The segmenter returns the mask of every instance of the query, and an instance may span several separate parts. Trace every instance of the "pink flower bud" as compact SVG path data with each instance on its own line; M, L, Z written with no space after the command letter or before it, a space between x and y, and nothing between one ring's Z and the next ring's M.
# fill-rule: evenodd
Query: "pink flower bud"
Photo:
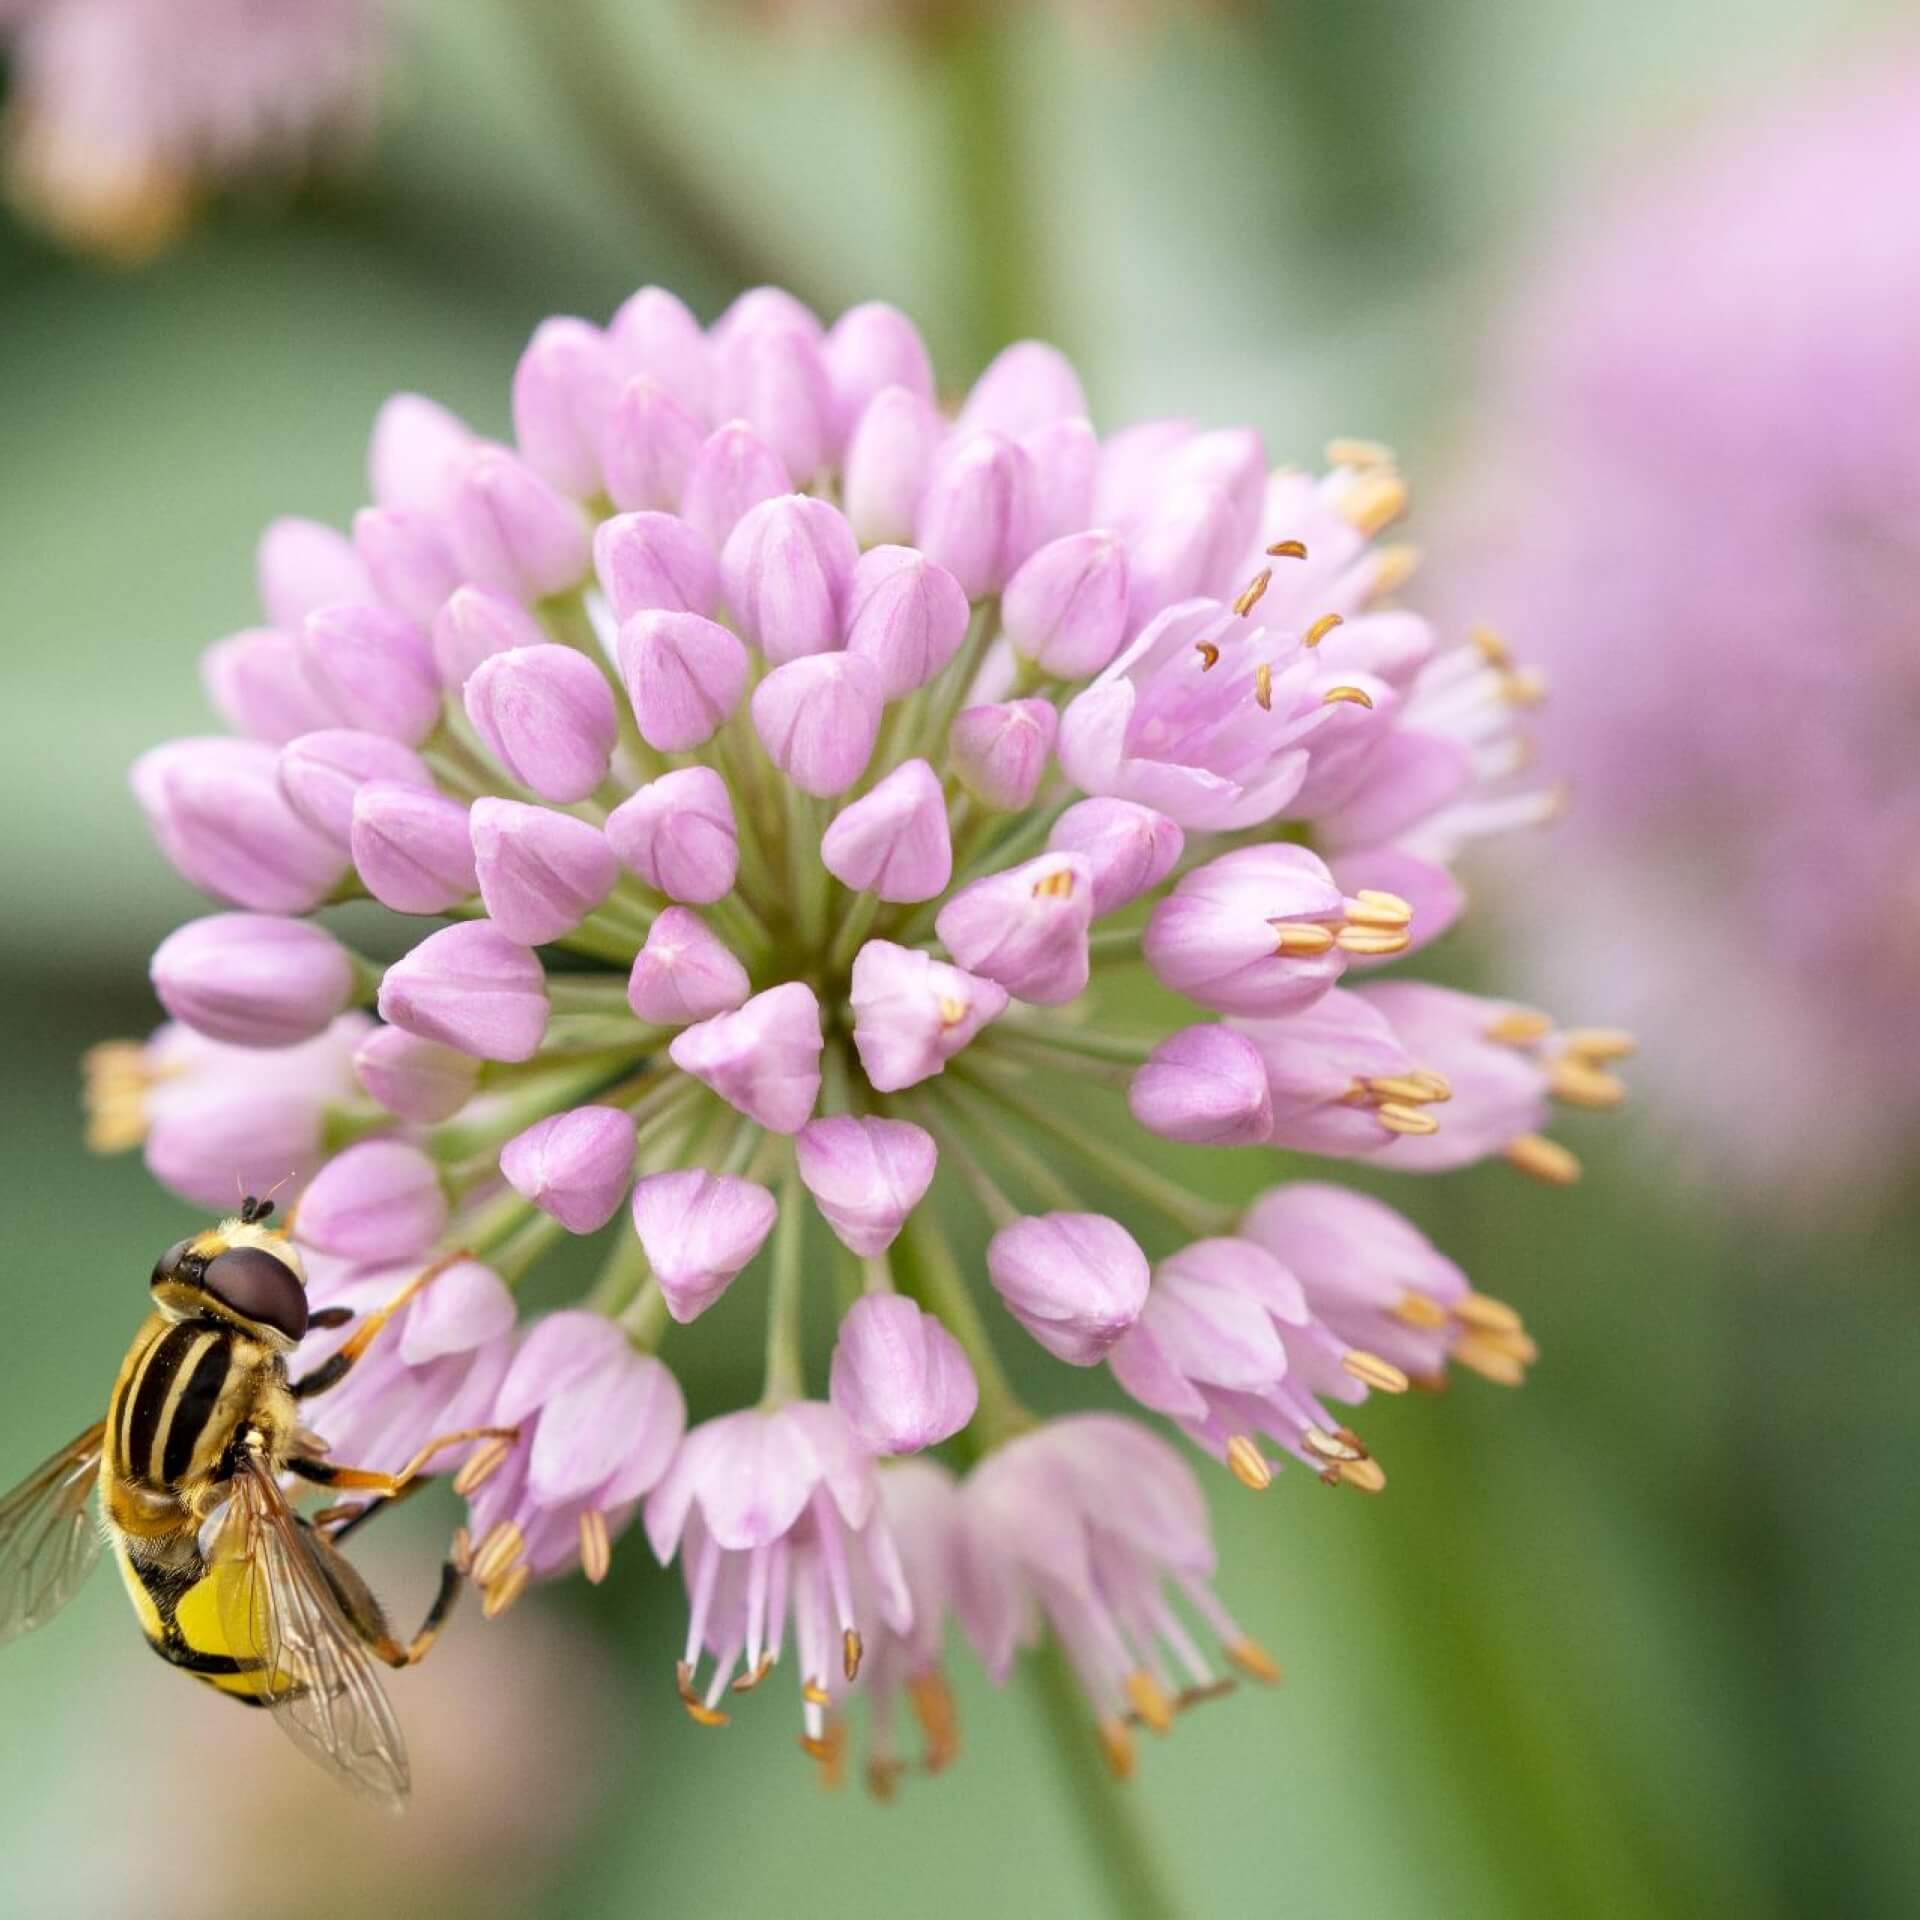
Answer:
M436 1041L481 1059L515 1062L530 1059L538 1049L550 1014L543 970L535 952L514 942L489 922L473 922L446 927L427 937L387 970L378 995L380 1017L424 1039Z
M1081 416L1058 419L1021 437L1019 443L1030 463L1034 474L1032 544L1035 548L1088 527L1099 461L1099 442L1090 422Z
M623 514L603 522L593 540L595 571L617 619L624 621L642 611L690 612L704 616L712 612L719 593L719 572L704 539L673 513L650 511Z
M528 602L576 587L588 571L588 526L579 508L513 455L498 447L480 446L466 457L449 510L456 554L469 580Z
M523 1197L575 1234L591 1234L609 1222L624 1200L633 1177L636 1136L635 1119L624 1110L600 1106L584 1106L545 1117L510 1140L501 1150L498 1163L505 1179Z
M710 349L699 323L676 295L657 287L644 287L629 298L614 315L607 334L620 368L629 378L644 377L657 383L702 422L709 418Z
M340 729L306 733L282 747L277 764L278 785L284 798L303 821L342 848L349 846L354 800L361 786L374 779L430 791L434 784L432 774L417 754L401 743L377 734Z
M384 508L415 508L436 512L448 504L464 457L475 443L475 436L462 420L438 403L417 394L399 392L383 403L376 417L368 448L368 484L375 504Z
M879 1294L857 1300L841 1323L831 1364L830 1401L869 1449L878 1454L911 1454L950 1438L970 1422L979 1400L977 1386L961 1345L938 1320L902 1296Z
M352 1062L360 1086L382 1107L402 1119L429 1126L453 1117L473 1095L479 1083L480 1063L471 1056L388 1025L376 1027L357 1047Z
M410 1260L426 1252L446 1227L449 1206L435 1165L421 1149L402 1141L375 1139L347 1148L320 1171L298 1202L296 1235L301 1245L357 1262Z
M951 880L952 852L944 792L939 778L924 759L915 759L901 764L861 798L843 809L828 826L820 844L821 859L829 872L851 890L872 892L891 903L912 903L936 898Z
M504 651L546 643L547 636L536 619L514 599L484 588L468 585L457 588L433 619L430 647L443 687L458 692L482 661Z
M1409 1136L1378 1117L1379 1096L1356 1102L1353 1094L1379 1080L1402 1082L1423 1069L1382 1013L1357 994L1336 986L1304 1010L1279 1019L1232 1022L1260 1052L1274 1109L1271 1143L1300 1151L1347 1156L1369 1155L1386 1151L1391 1165Z
M240 632L212 644L201 655L199 675L211 704L236 732L277 745L309 731L334 725L339 715L311 674L296 637L273 629L257 628Z
M677 396L651 377L630 379L619 396L607 425L603 458L607 492L619 509L677 511L688 474L706 436L706 429Z
M748 289L736 297L714 323L710 337L716 350L724 348L733 337L744 330L777 327L796 331L817 344L824 342L825 332L817 316L803 301L783 288L770 284Z
M1308 1006L1340 978L1347 958L1333 938L1344 920L1343 896L1322 861L1304 847L1270 843L1228 853L1187 874L1172 894L1157 904L1141 939L1150 968L1163 985L1217 1011L1252 1016L1280 1016Z
M1086 861L1092 876L1093 914L1095 919L1119 909L1159 884L1176 865L1184 848L1184 835L1178 824L1149 807L1119 799L1095 798L1076 803L1063 812L1048 835L1048 850L1078 854Z
M1023 1218L997 1232L987 1248L988 1277L1008 1308L1038 1342L1057 1357L1073 1365L1094 1366L1138 1318L1147 1301L1151 1274L1146 1257L1130 1235L1114 1220L1099 1214L1058 1212Z
M531 947L555 940L570 932L607 897L618 877L618 862L600 830L589 822L547 808L484 796L469 811L478 888L491 920L511 939Z
M635 1228L673 1319L684 1324L696 1318L719 1298L733 1278L753 1260L774 1225L779 1210L772 1194L758 1184L738 1177L694 1168L644 1176L635 1186L632 1207Z
M796 487L805 487L830 459L838 444L835 403L815 322L811 329L776 318L717 327L714 344L714 409L718 419L743 419L779 458Z
M349 838L354 864L369 894L396 912L438 914L471 897L478 888L467 807L436 790L383 780L363 782L354 796Z
M1406 953L1418 952L1452 927L1465 909L1466 897L1462 885L1445 866L1395 847L1375 847L1329 855L1330 872L1347 897L1368 890L1390 893L1405 901L1413 910Z
M150 750L136 761L128 778L162 854L189 883L236 906L272 913L305 913L325 900L348 872L348 861L338 848L295 813L278 789L276 748L264 742L215 737L174 740Z
M683 752L704 744L729 717L745 689L749 671L748 653L739 639L727 629L695 613L662 611L637 613L623 623L617 641L618 662L642 737L658 752Z
M873 939L856 955L851 977L855 1045L869 1083L879 1092L896 1092L942 1072L945 1062L963 1049L981 1029L1005 1010L1009 996L1002 986L935 959L925 952Z
M355 549L379 599L417 623L429 623L462 579L444 520L438 515L417 509L367 508L356 513L352 529Z
M891 1245L910 1213L925 1195L935 1174L937 1153L932 1137L915 1124L898 1120L843 1115L809 1121L796 1138L797 1171L836 1236L855 1254L877 1255Z
M925 346L913 324L898 309L881 302L869 302L847 310L829 332L823 352L835 401L837 445L843 445L874 396L887 387L899 386L930 402L934 397L933 369Z
M970 707L957 714L949 733L949 761L962 784L988 807L1005 810L1023 809L1031 803L1045 773L1058 723L1058 712L1048 700L1029 698L1001 704Z
M1017 997L1040 1005L1062 1004L1075 998L1086 986L1090 969L1088 935L1093 903L1090 868L1078 855L1049 853L969 884L945 903L936 919L936 932L960 965L997 982Z
M608 424L621 384L613 352L605 336L587 321L560 316L541 322L515 368L511 393L514 432L522 457L537 474L561 491L583 501L602 491L601 456Z
M714 769L698 766L669 772L635 792L609 815L604 833L619 862L669 899L696 905L711 904L732 891L739 864L737 829L727 785Z
M302 658L313 682L344 725L418 745L435 729L441 714L441 688L424 633L412 621L383 607L338 605L320 608L307 617L300 639Z
M720 559L721 586L740 633L773 665L838 647L848 591L860 552L850 527L832 504L802 495L786 494L763 502L745 514L730 534Z
M793 491L793 483L779 455L744 422L735 420L717 429L701 446L689 468L682 491L681 515L717 555L735 526L750 508L765 500Z
M1085 394L1070 362L1054 346L1029 339L1005 347L975 382L955 425L964 432L986 429L1017 438L1059 419L1086 416Z
M865 770L876 742L884 705L877 671L865 661L840 651L803 657L774 668L753 692L750 709L754 727L770 760L804 792L822 798L846 791Z
M1043 546L1028 559L1008 583L1002 602L1003 629L1014 647L1052 677L1073 681L1098 672L1116 656L1127 629L1129 583L1125 544L1110 532L1095 530L1066 535Z
M187 923L166 938L151 958L150 975L161 1003L174 1018L213 1039L248 1048L290 1047L322 1033L353 998L357 972L351 956L328 932L308 922L249 913L222 914Z
M950 438L939 448L916 514L914 544L953 574L971 601L998 591L1031 553L1034 542L1034 477L1028 455L1000 434L984 431Z
M261 534L256 550L256 576L260 601L272 627L296 631L311 612L324 605L370 601L374 597L371 583L351 542L338 531L310 519L288 516L273 520Z
M877 546L859 558L847 598L846 651L869 662L879 674L884 699L895 700L936 678L958 651L965 637L970 614L966 596L953 576L909 547Z
M630 973L628 999L636 1018L652 1026L681 1026L741 1007L751 992L749 975L735 955L688 909L670 906L657 916Z
M754 996L736 1011L717 1015L685 1030L670 1043L669 1054L674 1063L751 1119L773 1132L795 1133L805 1124L817 1099L821 1080L820 1056L824 1044L818 1002L812 989L800 981L789 981Z
M1140 1125L1164 1138L1187 1143L1233 1146L1259 1144L1269 1137L1274 1113L1261 1055L1244 1036L1214 1023L1183 1028L1159 1044L1133 1078L1128 1091L1129 1108Z
M503 769L516 781L549 801L564 804L585 800L607 775L618 726L613 694L602 671L584 654L564 645L544 644L493 655L481 663L466 683L463 700L469 719Z
M863 545L910 541L934 456L946 429L932 401L904 386L891 386L874 395L852 430L843 462L843 505L848 519Z

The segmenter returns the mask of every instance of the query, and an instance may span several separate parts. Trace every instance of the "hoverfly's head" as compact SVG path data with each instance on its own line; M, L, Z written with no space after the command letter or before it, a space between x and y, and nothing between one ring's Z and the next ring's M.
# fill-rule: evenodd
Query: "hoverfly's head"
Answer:
M283 1232L266 1224L272 1204L247 1198L239 1214L202 1233L175 1244L156 1262L151 1282L159 1310L178 1320L213 1313L296 1345L306 1332L309 1311L303 1272L297 1250Z

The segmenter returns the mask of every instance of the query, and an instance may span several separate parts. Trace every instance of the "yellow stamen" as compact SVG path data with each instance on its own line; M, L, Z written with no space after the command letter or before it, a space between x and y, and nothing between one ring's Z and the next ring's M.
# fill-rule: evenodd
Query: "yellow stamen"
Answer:
M1375 1109L1375 1118L1392 1133L1415 1136L1429 1136L1439 1131L1439 1122L1429 1115L1414 1108L1395 1102L1386 1102Z
M929 1669L911 1677L908 1682L909 1699L926 1741L923 1762L928 1772L937 1773L950 1763L959 1751L959 1730L951 1694L942 1674L936 1669Z
M1193 1707L1226 1697L1235 1690L1236 1684L1232 1679L1223 1677L1204 1686L1190 1686L1181 1690L1175 1701L1176 1711L1184 1712Z
M1328 634L1345 622L1339 613L1329 612L1319 617L1307 628L1302 637L1302 645L1309 648L1316 647Z
M813 1679L808 1679L802 1685L802 1697L807 1704L823 1708L831 1705L831 1694L824 1683Z
M1508 1163L1519 1171L1545 1183L1558 1186L1569 1186L1579 1179L1582 1169L1576 1157L1562 1145L1542 1135L1529 1134L1520 1136L1508 1143L1503 1155Z
M1071 896L1074 886L1074 875L1071 867L1063 867L1046 875L1033 884L1032 898L1064 899Z
M1553 1022L1549 1015L1532 1010L1516 1009L1502 1015L1485 1029L1485 1038L1500 1044L1521 1046L1532 1044L1553 1032Z
M472 1563L472 1577L484 1587L494 1584L520 1556L524 1548L524 1537L519 1527L510 1520L495 1524L480 1541Z
M451 1483L453 1492L464 1498L476 1490L495 1474L511 1453L514 1442L497 1435L479 1445L457 1471Z
M843 1784L846 1737L844 1727L836 1723L828 1728L823 1737L817 1738L803 1734L798 1738L801 1749L819 1765L820 1783L824 1790L836 1790Z
M1244 1639L1226 1645L1223 1650L1228 1660L1238 1669L1250 1677L1268 1685L1278 1685L1283 1677L1282 1670L1276 1661L1256 1642L1250 1639Z
M1407 1326L1422 1330L1434 1330L1447 1326L1449 1318L1447 1310L1429 1296L1421 1293L1409 1291L1402 1294L1388 1309L1391 1316Z
M1414 1105L1423 1105L1435 1100L1436 1096L1425 1078L1418 1076L1377 1076L1365 1081L1366 1089L1381 1100Z
M1272 576L1272 568L1263 568L1254 577L1233 604L1235 614L1245 617L1253 611L1266 591Z
M1425 1097L1428 1101L1439 1103L1450 1101L1452 1096L1450 1084L1443 1075L1429 1069L1417 1069L1405 1078L1426 1088Z
M1344 911L1348 924L1397 929L1408 926L1413 921L1414 911L1412 904L1400 896L1383 890L1362 888L1358 890Z
M1377 1494L1385 1490L1386 1476L1377 1462L1369 1458L1339 1464L1337 1471L1339 1483L1366 1494Z
M1403 1371L1382 1358L1369 1352L1356 1349L1346 1353L1341 1361L1344 1371L1371 1388L1390 1394L1407 1392L1410 1382Z
M533 1572L529 1564L520 1562L503 1577L483 1587L482 1614L485 1619L495 1619L514 1604L530 1582Z
M1293 957L1310 957L1324 954L1334 946L1335 932L1323 925L1312 923L1274 922L1277 953Z
M1536 666L1505 671L1500 684L1501 695L1509 704L1523 708L1538 707L1547 698L1548 686L1545 673Z
M1367 468L1394 465L1396 458L1394 451L1384 443L1362 437L1338 436L1326 442L1325 455L1328 465Z
M1291 558L1305 560L1308 556L1308 550L1304 542L1297 539L1284 539L1268 545L1266 552L1269 556L1279 558Z
M1470 629L1467 638L1488 665L1498 669L1510 669L1513 663L1511 652L1499 634L1488 626L1481 624Z
M1255 697L1257 705L1264 711L1272 711L1272 670L1268 663L1262 662L1257 666L1255 676Z
M1217 664L1220 657L1220 651L1217 645L1206 641L1197 641L1195 645L1196 650L1201 656L1203 673L1209 671Z
M1485 1336L1470 1333L1454 1345L1452 1359L1494 1383L1514 1387L1524 1384L1525 1366L1520 1357Z
M863 1644L859 1632L849 1627L843 1633L843 1671L849 1684L857 1679L863 1654Z
M1411 944L1411 935L1405 928L1392 930L1360 925L1349 925L1343 927L1335 937L1341 951L1360 957L1384 957L1405 951Z
M1548 1084L1551 1095L1566 1104L1590 1110L1607 1111L1618 1108L1627 1100L1628 1089L1620 1080L1575 1058L1562 1057L1549 1068Z
M1327 689L1322 696L1322 704L1344 703L1357 705L1370 711L1374 704L1370 695L1359 687L1343 684Z
M1240 1483L1255 1491L1263 1491L1270 1485L1273 1477L1270 1465L1251 1435L1238 1434L1228 1440L1225 1455L1226 1463Z
M960 1024L965 1020L968 1008L964 1002L952 996L940 996L937 1002L937 1008L943 1028L951 1028Z
M1308 1451L1325 1460L1332 1462L1345 1462L1366 1458L1364 1449L1350 1444L1336 1435L1319 1428L1309 1426L1302 1432L1302 1443Z
M1602 1064L1630 1057L1637 1051L1637 1042L1632 1034L1622 1029L1602 1028L1575 1028L1563 1034L1562 1043L1565 1050L1591 1064Z
M1420 548L1409 544L1398 544L1379 548L1374 555L1374 573L1369 592L1376 597L1395 592L1411 579L1424 558Z
M1453 1317L1465 1325L1483 1331L1501 1333L1517 1333L1523 1330L1522 1318L1511 1306L1491 1296L1471 1291L1452 1304Z
M580 1554L582 1571L589 1582L597 1585L605 1579L610 1569L610 1537L605 1515L597 1509L587 1509L579 1515Z
M1137 1669L1127 1676L1124 1685L1126 1694L1144 1724L1157 1734L1163 1735L1171 1730L1174 1714L1173 1705L1149 1673Z
M1403 480L1388 467L1376 467L1362 473L1337 504L1337 510L1356 530L1369 537L1376 535L1401 516L1408 504L1408 491Z
M1130 1780L1135 1770L1135 1753L1132 1739L1121 1722L1109 1719L1100 1721L1098 1735L1102 1753L1111 1774L1117 1781Z
M764 1652L756 1665L748 1672L744 1673L732 1681L730 1691L737 1693L747 1693L758 1687L772 1668L774 1661L771 1652Z

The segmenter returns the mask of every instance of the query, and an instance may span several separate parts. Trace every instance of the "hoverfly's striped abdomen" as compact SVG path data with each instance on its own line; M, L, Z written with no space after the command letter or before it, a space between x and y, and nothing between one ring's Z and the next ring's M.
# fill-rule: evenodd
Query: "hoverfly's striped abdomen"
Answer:
M129 1354L111 1405L106 1434L108 1479L138 1493L191 1498L191 1491L216 1477L243 1424L256 1412L276 1358L258 1343L211 1317L175 1322L155 1316Z

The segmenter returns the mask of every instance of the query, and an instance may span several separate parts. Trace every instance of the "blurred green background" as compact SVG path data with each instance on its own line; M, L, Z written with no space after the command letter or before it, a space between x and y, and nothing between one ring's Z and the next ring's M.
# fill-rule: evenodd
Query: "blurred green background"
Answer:
M1469 0L1428 9L1321 0L1219 9L1010 6L929 46L880 26L775 28L748 6L438 0L409 12L372 170L284 210L221 213L151 269L103 271L0 228L0 537L4 543L6 1141L0 1479L10 1480L94 1415L139 1310L145 1265L188 1217L129 1161L91 1161L80 1146L77 1055L153 1022L144 957L197 903L151 851L123 778L142 746L205 725L193 663L202 644L252 618L251 541L275 512L343 520L362 498L365 427L389 390L420 387L498 432L514 355L546 313L603 314L645 280L673 285L709 318L751 273L783 275L828 310L878 295L914 312L955 388L1010 334L1043 331L1079 358L1103 426L1152 410L1258 423L1275 457L1308 460L1334 431L1389 439L1431 496L1474 400L1470 374L1504 271L1577 185L1642 170L1715 108L1791 87L1889 28L1906 8L1758 0ZM1384 1500L1333 1499L1295 1472L1258 1498L1213 1474L1226 1597L1290 1676L1276 1696L1243 1691L1146 1750L1131 1802L1191 1915L1914 1914L1920 1903L1909 1785L1919 1761L1912 1220L1859 1210L1852 1236L1807 1245L1670 1192L1627 1118L1569 1130L1590 1174L1571 1194L1532 1189L1501 1169L1390 1190L1485 1287L1522 1305L1546 1357L1518 1396L1465 1379L1443 1400L1373 1413L1368 1434L1392 1475ZM1024 1687L996 1696L958 1659L966 1754L888 1809L817 1791L782 1699L705 1734L678 1713L670 1680L683 1602L634 1541L605 1589L543 1593L493 1630L463 1619L447 1654L396 1689L417 1755L416 1813L389 1830L302 1772L289 1749L148 1660L109 1578L0 1671L0 1877L18 1914L338 1914L385 1897L410 1915L1097 1912L1102 1888L1059 1758ZM369 1557L393 1588L424 1593L439 1513ZM1455 951L1454 975L1524 993L1525 953ZM697 1409L741 1397L712 1346L688 1384Z

